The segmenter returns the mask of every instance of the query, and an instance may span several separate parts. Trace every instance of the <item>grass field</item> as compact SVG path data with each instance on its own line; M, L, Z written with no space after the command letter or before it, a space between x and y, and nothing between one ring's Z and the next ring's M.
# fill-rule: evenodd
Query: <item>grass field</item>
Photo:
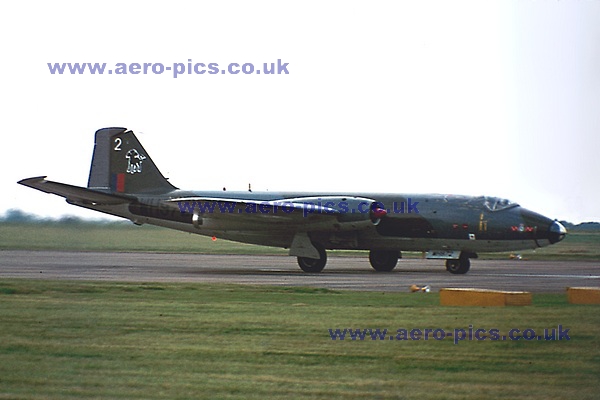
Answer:
M597 399L600 392L600 318L599 307L568 305L564 295L535 295L533 306L500 308L466 307L440 307L438 294L338 292L321 289L195 284L133 284L14 280L0 280L0 399L71 399L298 398L541 399ZM506 334L510 328L552 328L560 324L569 329L570 341L462 341L455 345L451 339L420 341L331 340L328 328L387 328L395 334L397 328L440 328L444 329L495 328Z
M116 223L108 224L78 223L50 223L30 224L0 224L0 249L51 250L95 251L125 251L230 254L288 254L285 249L244 244L219 239L214 241L207 237L151 226L135 226L131 224ZM525 259L596 260L600 260L600 233L577 232L569 234L565 240L557 244L544 248L519 252ZM495 259L508 258L510 253L480 254L481 259ZM330 251L331 256L358 255L362 252L350 251ZM421 258L421 253L408 253L402 253L405 258Z

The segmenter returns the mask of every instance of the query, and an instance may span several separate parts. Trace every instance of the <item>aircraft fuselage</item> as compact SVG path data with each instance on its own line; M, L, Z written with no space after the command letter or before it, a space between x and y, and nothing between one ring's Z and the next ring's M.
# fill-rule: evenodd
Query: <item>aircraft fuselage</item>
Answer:
M132 132L122 128L105 128L96 132L94 153L87 188L49 181L42 177L23 179L20 184L64 197L71 204L129 219L137 224L150 224L208 236L261 245L289 248L289 255L297 256L300 267L306 272L320 272L326 264L326 249L369 250L370 264L378 271L392 271L401 255L401 251L423 251L430 258L445 259L447 271L457 274L466 273L470 267L470 258L476 258L478 252L494 252L537 248L558 242L566 236L566 230L560 223L500 198L426 194L266 192L238 191L188 191L177 189L163 176Z

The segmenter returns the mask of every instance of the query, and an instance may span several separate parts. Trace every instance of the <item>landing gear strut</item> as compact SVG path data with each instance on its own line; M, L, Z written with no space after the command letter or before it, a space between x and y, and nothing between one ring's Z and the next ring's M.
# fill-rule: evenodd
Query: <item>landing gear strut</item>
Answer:
M395 267L399 258L401 257L400 251L371 250L369 254L369 260L371 265L376 271L381 272L387 272L392 271Z
M325 250L323 246L317 243L312 242L313 246L316 248L319 253L319 259L315 259L306 257L297 257L298 264L303 271L309 273L316 273L321 272L324 268L327 262L327 255Z

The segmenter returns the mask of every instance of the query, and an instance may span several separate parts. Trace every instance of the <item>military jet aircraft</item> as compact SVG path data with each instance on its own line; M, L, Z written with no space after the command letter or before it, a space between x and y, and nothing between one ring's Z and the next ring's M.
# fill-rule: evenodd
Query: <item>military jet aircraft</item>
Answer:
M358 193L290 193L239 191L197 191L181 190L172 185L159 171L132 131L114 127L97 130L95 144L87 188L50 181L43 176L20 180L20 184L64 197L68 203L128 219L139 225L146 223L193 233L247 243L287 248L291 256L296 256L300 267L305 272L314 273L322 271L327 261L326 249L369 250L370 265L377 271L390 271L394 269L403 250L424 252L428 258L446 259L446 269L452 274L465 274L470 270L470 258L477 258L477 253L533 249L562 241L567 232L559 222L523 208L517 204L500 198L445 195Z

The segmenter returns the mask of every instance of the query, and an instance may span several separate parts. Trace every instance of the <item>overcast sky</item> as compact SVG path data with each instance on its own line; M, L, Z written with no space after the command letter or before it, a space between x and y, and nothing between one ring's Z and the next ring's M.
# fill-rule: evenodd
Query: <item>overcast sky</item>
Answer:
M600 1L399 2L213 2L10 2L2 6L0 29L3 46L0 66L2 125L0 214L13 207L44 216L76 215L95 218L102 215L65 204L64 200L15 184L24 177L47 175L50 180L86 186L96 129L119 125L133 130L164 175L180 188L202 190L245 190L250 181L254 190L483 194L508 198L549 217L576 222L600 220ZM171 73L129 75L50 75L47 63L99 62L113 68L116 63L205 63L288 63L289 74L269 75L183 75L174 80Z

